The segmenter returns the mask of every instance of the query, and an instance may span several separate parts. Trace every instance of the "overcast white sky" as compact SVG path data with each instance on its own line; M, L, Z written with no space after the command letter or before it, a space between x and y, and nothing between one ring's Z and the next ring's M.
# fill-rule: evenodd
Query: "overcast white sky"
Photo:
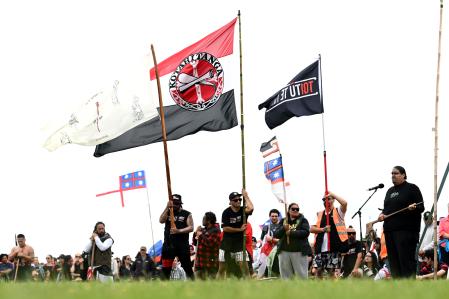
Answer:
M426 210L430 210L433 199L434 118L439 16L439 1L323 1L222 1L213 3L176 1L17 1L0 4L1 47L0 59L2 151L0 156L2 191L0 251L8 253L14 244L14 233L24 233L42 261L46 254L73 254L84 247L96 221L102 220L115 240L113 250L116 256L135 255L140 245L150 246L152 241L146 190L125 192L125 208L121 207L118 193L98 198L95 194L118 189L118 175L140 170L146 171L155 240L162 239L162 226L157 221L167 199L162 144L155 144L97 158L93 157L94 148L70 144L50 153L41 146L55 128L66 120L74 108L115 79L147 80L146 72L152 65L147 55L153 42L159 62L229 22L241 9L242 17L243 65L247 188L256 210L250 220L258 238L261 232L256 227L265 221L270 208L283 209L271 193L270 185L263 175L263 160L259 151L260 144L277 134L284 159L285 174L291 185L288 194L289 202L296 201L309 221L322 208L321 199L324 189L322 124L320 115L292 119L271 132L264 123L264 112L256 106L281 88L302 69L322 55L325 136L328 159L329 189L349 201L346 223L358 227L358 220L350 218L368 197L367 188L383 183L387 186L375 194L362 211L362 226L377 217L387 189L391 185L390 172L394 165L404 165L410 182L416 183L424 194ZM218 133L201 132L168 144L173 192L183 195L184 208L192 212L196 227L206 211L215 211L219 220L228 203L228 193L241 190L240 129L236 128ZM439 152L438 182L449 161L448 78L447 48L449 17L444 17L440 93ZM448 187L440 199L440 216L447 216Z

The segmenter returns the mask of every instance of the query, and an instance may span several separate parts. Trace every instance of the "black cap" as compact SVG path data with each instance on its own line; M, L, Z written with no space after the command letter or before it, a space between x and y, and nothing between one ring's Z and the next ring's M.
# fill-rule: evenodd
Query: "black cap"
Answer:
M233 192L229 194L229 200L231 200L236 197L240 197L243 195L237 192Z
M173 202L179 204L183 204L181 195L177 194L173 194L172 197Z

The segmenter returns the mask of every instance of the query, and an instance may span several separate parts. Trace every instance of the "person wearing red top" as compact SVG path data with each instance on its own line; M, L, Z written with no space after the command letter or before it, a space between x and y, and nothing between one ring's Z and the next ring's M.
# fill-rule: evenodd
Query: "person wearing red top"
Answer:
M444 263L449 264L449 254L448 250L449 250L448 244L449 240L449 216L442 218L440 218L439 223L439 238L440 242L439 243L439 248L441 256L441 259ZM449 206L448 204L448 208L449 210Z

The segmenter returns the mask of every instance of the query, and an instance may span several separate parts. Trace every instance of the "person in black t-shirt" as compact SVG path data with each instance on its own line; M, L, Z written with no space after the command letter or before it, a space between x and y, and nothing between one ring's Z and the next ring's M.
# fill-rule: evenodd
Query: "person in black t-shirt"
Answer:
M192 215L189 211L182 209L182 204L181 195L173 194L172 199L167 204L159 219L160 223L165 223L164 236L164 241L162 249L162 278L169 280L174 258L178 257L182 267L185 271L188 278L194 279L192 264L190 258L189 233L193 231L194 227ZM175 227L171 228L170 207L173 207L174 221Z
M356 233L355 229L350 225L347 230L348 238L347 243L348 241L348 251L344 254L343 259L342 267L343 273L343 277L345 278L349 276L354 277L361 277L361 271L360 267L362 263L362 243L356 239Z
M405 169L401 166L394 166L391 173L393 186L387 191L384 202L384 208L378 219L380 222L385 220L383 228L392 278L410 278L415 276L416 266L416 261L415 252L419 239L419 234L421 222L421 213L424 211L423 198L419 188L417 186L406 181L407 177ZM384 216L408 207L407 210L384 219Z
M232 259L239 265L242 272L248 274L247 263L243 262L243 237L246 230L246 223L243 222L243 208L241 207L242 195L243 195L246 204L245 211L245 217L248 217L253 211L253 205L245 189L242 189L242 194L233 191L229 196L229 207L222 212L222 221L223 237L219 251L219 264L218 277L223 279Z

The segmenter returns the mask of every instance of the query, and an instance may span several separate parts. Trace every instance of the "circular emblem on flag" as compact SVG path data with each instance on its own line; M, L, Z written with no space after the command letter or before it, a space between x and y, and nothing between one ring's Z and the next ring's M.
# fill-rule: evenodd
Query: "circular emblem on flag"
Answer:
M197 111L202 111L210 108L218 101L223 91L224 82L222 65L217 58L210 54L205 52L192 54L185 58L172 74L169 80L169 91L175 103L186 110Z

